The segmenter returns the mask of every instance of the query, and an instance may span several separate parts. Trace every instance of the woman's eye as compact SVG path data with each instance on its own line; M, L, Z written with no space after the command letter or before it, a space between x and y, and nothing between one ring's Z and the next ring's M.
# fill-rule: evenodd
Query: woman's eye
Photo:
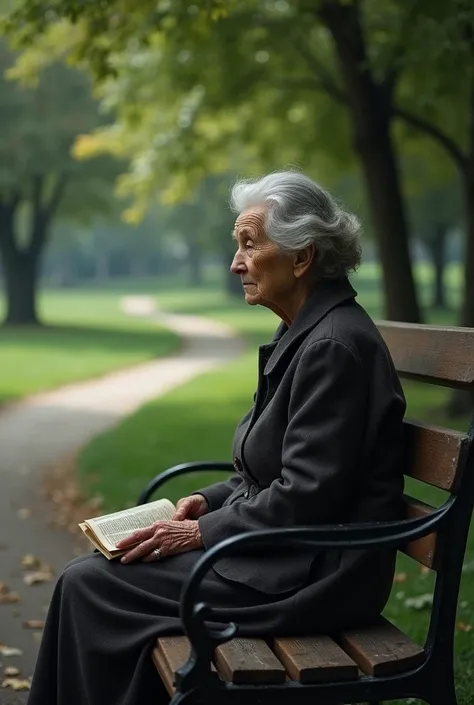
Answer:
M246 246L247 250L253 250L254 248L254 247L253 243L249 241L249 242L246 243Z

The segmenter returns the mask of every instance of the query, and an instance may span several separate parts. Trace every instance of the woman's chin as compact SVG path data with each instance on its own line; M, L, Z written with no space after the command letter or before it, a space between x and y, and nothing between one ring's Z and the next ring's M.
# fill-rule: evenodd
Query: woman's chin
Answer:
M249 291L245 291L245 302L249 305L257 305L262 302L261 301L261 297L257 294L259 293L253 293Z

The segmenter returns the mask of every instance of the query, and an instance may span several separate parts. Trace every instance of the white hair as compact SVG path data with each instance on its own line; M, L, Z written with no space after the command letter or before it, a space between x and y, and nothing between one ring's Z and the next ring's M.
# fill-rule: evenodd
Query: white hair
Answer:
M315 266L317 276L324 278L335 278L347 275L351 270L355 270L360 263L361 251L359 240L360 224L356 216L343 210L328 192L304 174L294 171L278 171L266 175L258 179L241 180L235 183L231 191L231 199L230 204L233 211L240 213L248 208L262 206L266 208L266 235L281 248L282 252L293 253L314 244L316 252Z

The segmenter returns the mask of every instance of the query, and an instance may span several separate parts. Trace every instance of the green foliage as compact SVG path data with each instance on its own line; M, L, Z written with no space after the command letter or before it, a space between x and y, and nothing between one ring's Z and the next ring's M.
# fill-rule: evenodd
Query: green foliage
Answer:
M137 199L129 217L138 218L144 212L149 195L158 189L163 200L174 201L188 197L205 174L229 171L251 173L297 163L318 178L332 182L351 165L351 151L343 87L341 83L337 58L321 10L343 8L343 1L308 2L303 0L291 3L286 0L215 2L131 0L85 3L68 0L52 1L49 13L43 13L41 0L23 0L6 24L22 46L28 45L41 65L41 44L49 48L48 37L56 33L55 47L93 69L105 108L115 111L116 123L78 144L78 153L88 155L104 151L130 158L130 169L120 180L120 192ZM469 39L474 24L472 2L457 0L447 4L417 0L403 5L389 0L364 0L363 18L370 69L378 82L397 99L393 114L428 119L462 145L466 145L468 116L465 91L473 70ZM398 131L405 144L413 140L413 120ZM432 162L428 148L424 143L421 153ZM67 22L75 24L67 36L63 28ZM460 76L460 61L466 69Z
M86 165L77 163L71 156L71 148L76 136L97 126L100 120L96 104L92 98L90 82L84 74L56 63L44 68L35 86L23 86L7 76L16 59L2 40L0 44L0 99L3 107L0 113L0 199L16 193L22 201L32 199L33 178L43 178L43 198L48 201L57 179L70 179L74 184L73 198L65 198L62 204L63 213L77 213L81 210L101 210L110 200L110 183L117 172L110 159L102 159ZM108 181L109 189L104 189L104 180ZM88 206L84 208L86 198ZM84 197L81 203L81 192Z

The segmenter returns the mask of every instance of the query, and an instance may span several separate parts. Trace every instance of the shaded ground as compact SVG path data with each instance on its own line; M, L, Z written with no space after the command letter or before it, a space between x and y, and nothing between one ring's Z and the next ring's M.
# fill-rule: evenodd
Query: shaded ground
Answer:
M28 572L21 562L26 554L31 554L50 566L57 577L66 562L82 551L70 535L51 526L51 507L40 495L42 470L68 455L95 435L105 430L147 401L185 382L200 373L225 363L240 353L242 345L225 326L194 317L153 314L147 299L131 299L124 302L128 312L137 315L153 315L183 337L183 346L178 354L107 376L101 379L65 387L50 393L39 395L0 411L0 580L21 597L19 602L0 605L0 643L23 650L21 656L0 657L0 674L7 665L20 667L22 679L31 676L34 667L41 631L24 628L25 620L44 620L55 578L32 585L25 584L24 579ZM0 688L0 705L15 705L26 702L27 693L16 693Z

